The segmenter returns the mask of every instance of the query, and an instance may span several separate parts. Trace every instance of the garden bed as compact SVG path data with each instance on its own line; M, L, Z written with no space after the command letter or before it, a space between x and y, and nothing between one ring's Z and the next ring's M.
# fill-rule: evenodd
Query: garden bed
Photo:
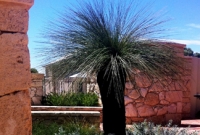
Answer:
M94 107L76 106L31 106L32 118L33 122L37 121L52 122L60 123L64 123L67 121L76 120L83 122L81 121L85 121L96 125L99 125L101 121L102 123L102 107Z

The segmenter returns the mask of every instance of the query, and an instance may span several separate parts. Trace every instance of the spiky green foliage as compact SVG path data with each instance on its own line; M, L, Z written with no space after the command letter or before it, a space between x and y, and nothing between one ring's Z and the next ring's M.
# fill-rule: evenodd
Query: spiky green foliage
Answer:
M96 75L101 69L105 70L107 78L104 79L110 78L110 83L116 85L116 95L121 94L119 91L123 91L121 86L120 71L125 71L128 77L138 74L138 71L142 72L151 79L155 78L160 79L165 77L170 78L179 77L183 62L184 61L177 56L177 52L168 46L161 42L158 42L157 38L160 37L165 30L162 26L165 21L158 19L162 17L157 14L154 14L149 11L149 6L138 9L138 4L134 1L129 1L119 0L118 2L109 0L97 1L99 0L85 1L80 0L78 5L72 6L62 13L60 15L60 20L53 22L51 22L44 34L47 40L43 43L52 44L48 47L45 45L42 52L48 60L50 59L54 60L61 59L55 63L51 65L55 78L64 77L76 73L81 73L84 77Z
M147 122L146 120L143 122L139 123L135 123L131 126L133 127L127 128L127 135L198 135L198 132L196 131L189 131L189 127L187 128L181 128L176 125L172 125L172 120L169 120L169 122L166 126L156 125L155 127L154 123L150 122Z

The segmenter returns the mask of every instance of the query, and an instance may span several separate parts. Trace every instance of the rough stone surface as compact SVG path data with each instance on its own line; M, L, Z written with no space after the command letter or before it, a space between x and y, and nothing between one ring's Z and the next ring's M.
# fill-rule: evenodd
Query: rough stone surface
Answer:
M163 85L159 82L157 82L153 84L149 90L150 92L154 92L163 91L164 89Z
M161 100L160 103L160 104L164 105L168 105L169 103L169 102L165 100Z
M28 29L28 11L27 9L17 8L13 6L3 6L0 0L0 31L4 31L17 32L21 32L26 33Z
M138 115L136 107L132 104L128 104L126 107L126 117L137 117Z
M164 107L159 108L157 114L158 115L163 115L167 113L168 109L165 105Z
M135 78L136 83L138 87L142 88L143 87L149 87L151 84L151 80L141 73L141 74L136 75Z
M160 92L159 95L159 100L164 100L165 98L165 92Z
M177 108L175 104L172 104L168 106L168 113L176 113Z
M17 90L25 90L29 88L30 86L30 63L28 47L27 48L28 39L26 34L21 34L17 33L19 34L4 34L0 35L0 43L1 47L0 52L1 57L0 60L0 80L4 80L5 81L0 81L0 96L3 95L14 92Z
M144 97L145 97L148 91L149 90L145 88L141 88L140 91L141 96Z
M132 90L129 94L128 96L133 99L138 99L140 96L140 92L139 94L138 90Z
M182 113L182 102L178 102L177 105L177 113Z
M42 97L32 97L32 103L35 105L41 105L41 103Z
M166 92L166 100L172 103L174 102L178 102L182 101L182 91L170 91Z
M30 98L28 90L23 90L25 91L19 91L9 95L7 95L0 97L0 117L0 135L30 135L31 131L32 123L31 119L31 115Z
M191 106L190 103L183 103L183 107L182 112L185 113L190 113Z
M168 87L168 90L173 90L171 91L176 90L174 82L170 83L167 87Z
M153 93L148 93L145 99L145 102L144 103L148 105L155 105L159 103L159 98L157 94Z
M144 117L152 116L156 114L152 108L152 107L148 105L143 105L145 106L138 107L138 112L139 116Z
M134 101L130 98L126 96L124 98L125 102L125 106L126 105L130 103Z
M133 84L130 82L126 82L125 87L127 89L133 89Z

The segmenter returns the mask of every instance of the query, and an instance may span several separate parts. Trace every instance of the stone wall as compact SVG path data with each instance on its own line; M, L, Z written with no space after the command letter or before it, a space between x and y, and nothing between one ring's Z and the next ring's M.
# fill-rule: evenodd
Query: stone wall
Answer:
M41 105L42 97L44 95L43 92L43 86L44 74L42 74L32 73L31 76L31 80L32 80L30 89L29 90L31 98L31 105Z
M199 99L195 97L194 96L194 95L199 94L200 94L200 58L192 57L188 57L189 60L191 65L192 65L192 90L190 96L191 94L191 117L194 118L199 118L200 116L200 99Z
M30 96L28 90L30 86L30 64L29 51L27 46L28 42L27 32L28 28L28 12L29 8L33 5L33 0L0 0L0 61L0 120L0 135L31 135L32 126L31 117Z
M135 89L133 85L130 79L130 81L126 83L125 95L126 115L127 120L126 118L127 123L138 122L144 121L146 119L149 121L153 121L154 123L165 124L171 119L177 124L180 124L182 118L183 119L188 118L190 115L190 109L191 105L190 102L191 80L191 65L187 63L187 68L185 72L185 76L182 77L182 80L167 80L169 84L165 87L157 80L148 79L148 78L141 74L139 74L133 78L136 80L136 85L139 87ZM170 44L176 49L178 49L183 52L184 45L174 44ZM187 58L184 59L188 60Z

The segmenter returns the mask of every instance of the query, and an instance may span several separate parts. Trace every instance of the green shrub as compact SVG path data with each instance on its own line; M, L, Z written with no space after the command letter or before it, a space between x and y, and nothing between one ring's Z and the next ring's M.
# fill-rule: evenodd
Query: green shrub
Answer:
M31 73L38 73L38 70L34 68L31 68Z
M33 127L32 134L35 135L100 135L100 132L99 127L97 127L93 125L86 123L82 123L74 121L70 121L72 122L65 123L63 124L51 123L48 124L43 122L35 122L33 123Z
M46 98L47 105L58 106L98 106L98 96L96 94L92 93L60 93L62 94L55 93L51 93L47 95Z
M134 123L131 127L127 129L127 135L198 135L198 132L194 131L196 132L188 132L189 127L187 128L179 128L178 126L174 125L172 125L172 120L170 120L168 124L166 126L162 127L161 125L157 125L155 126L152 122L148 122L145 120L144 122L138 123Z

